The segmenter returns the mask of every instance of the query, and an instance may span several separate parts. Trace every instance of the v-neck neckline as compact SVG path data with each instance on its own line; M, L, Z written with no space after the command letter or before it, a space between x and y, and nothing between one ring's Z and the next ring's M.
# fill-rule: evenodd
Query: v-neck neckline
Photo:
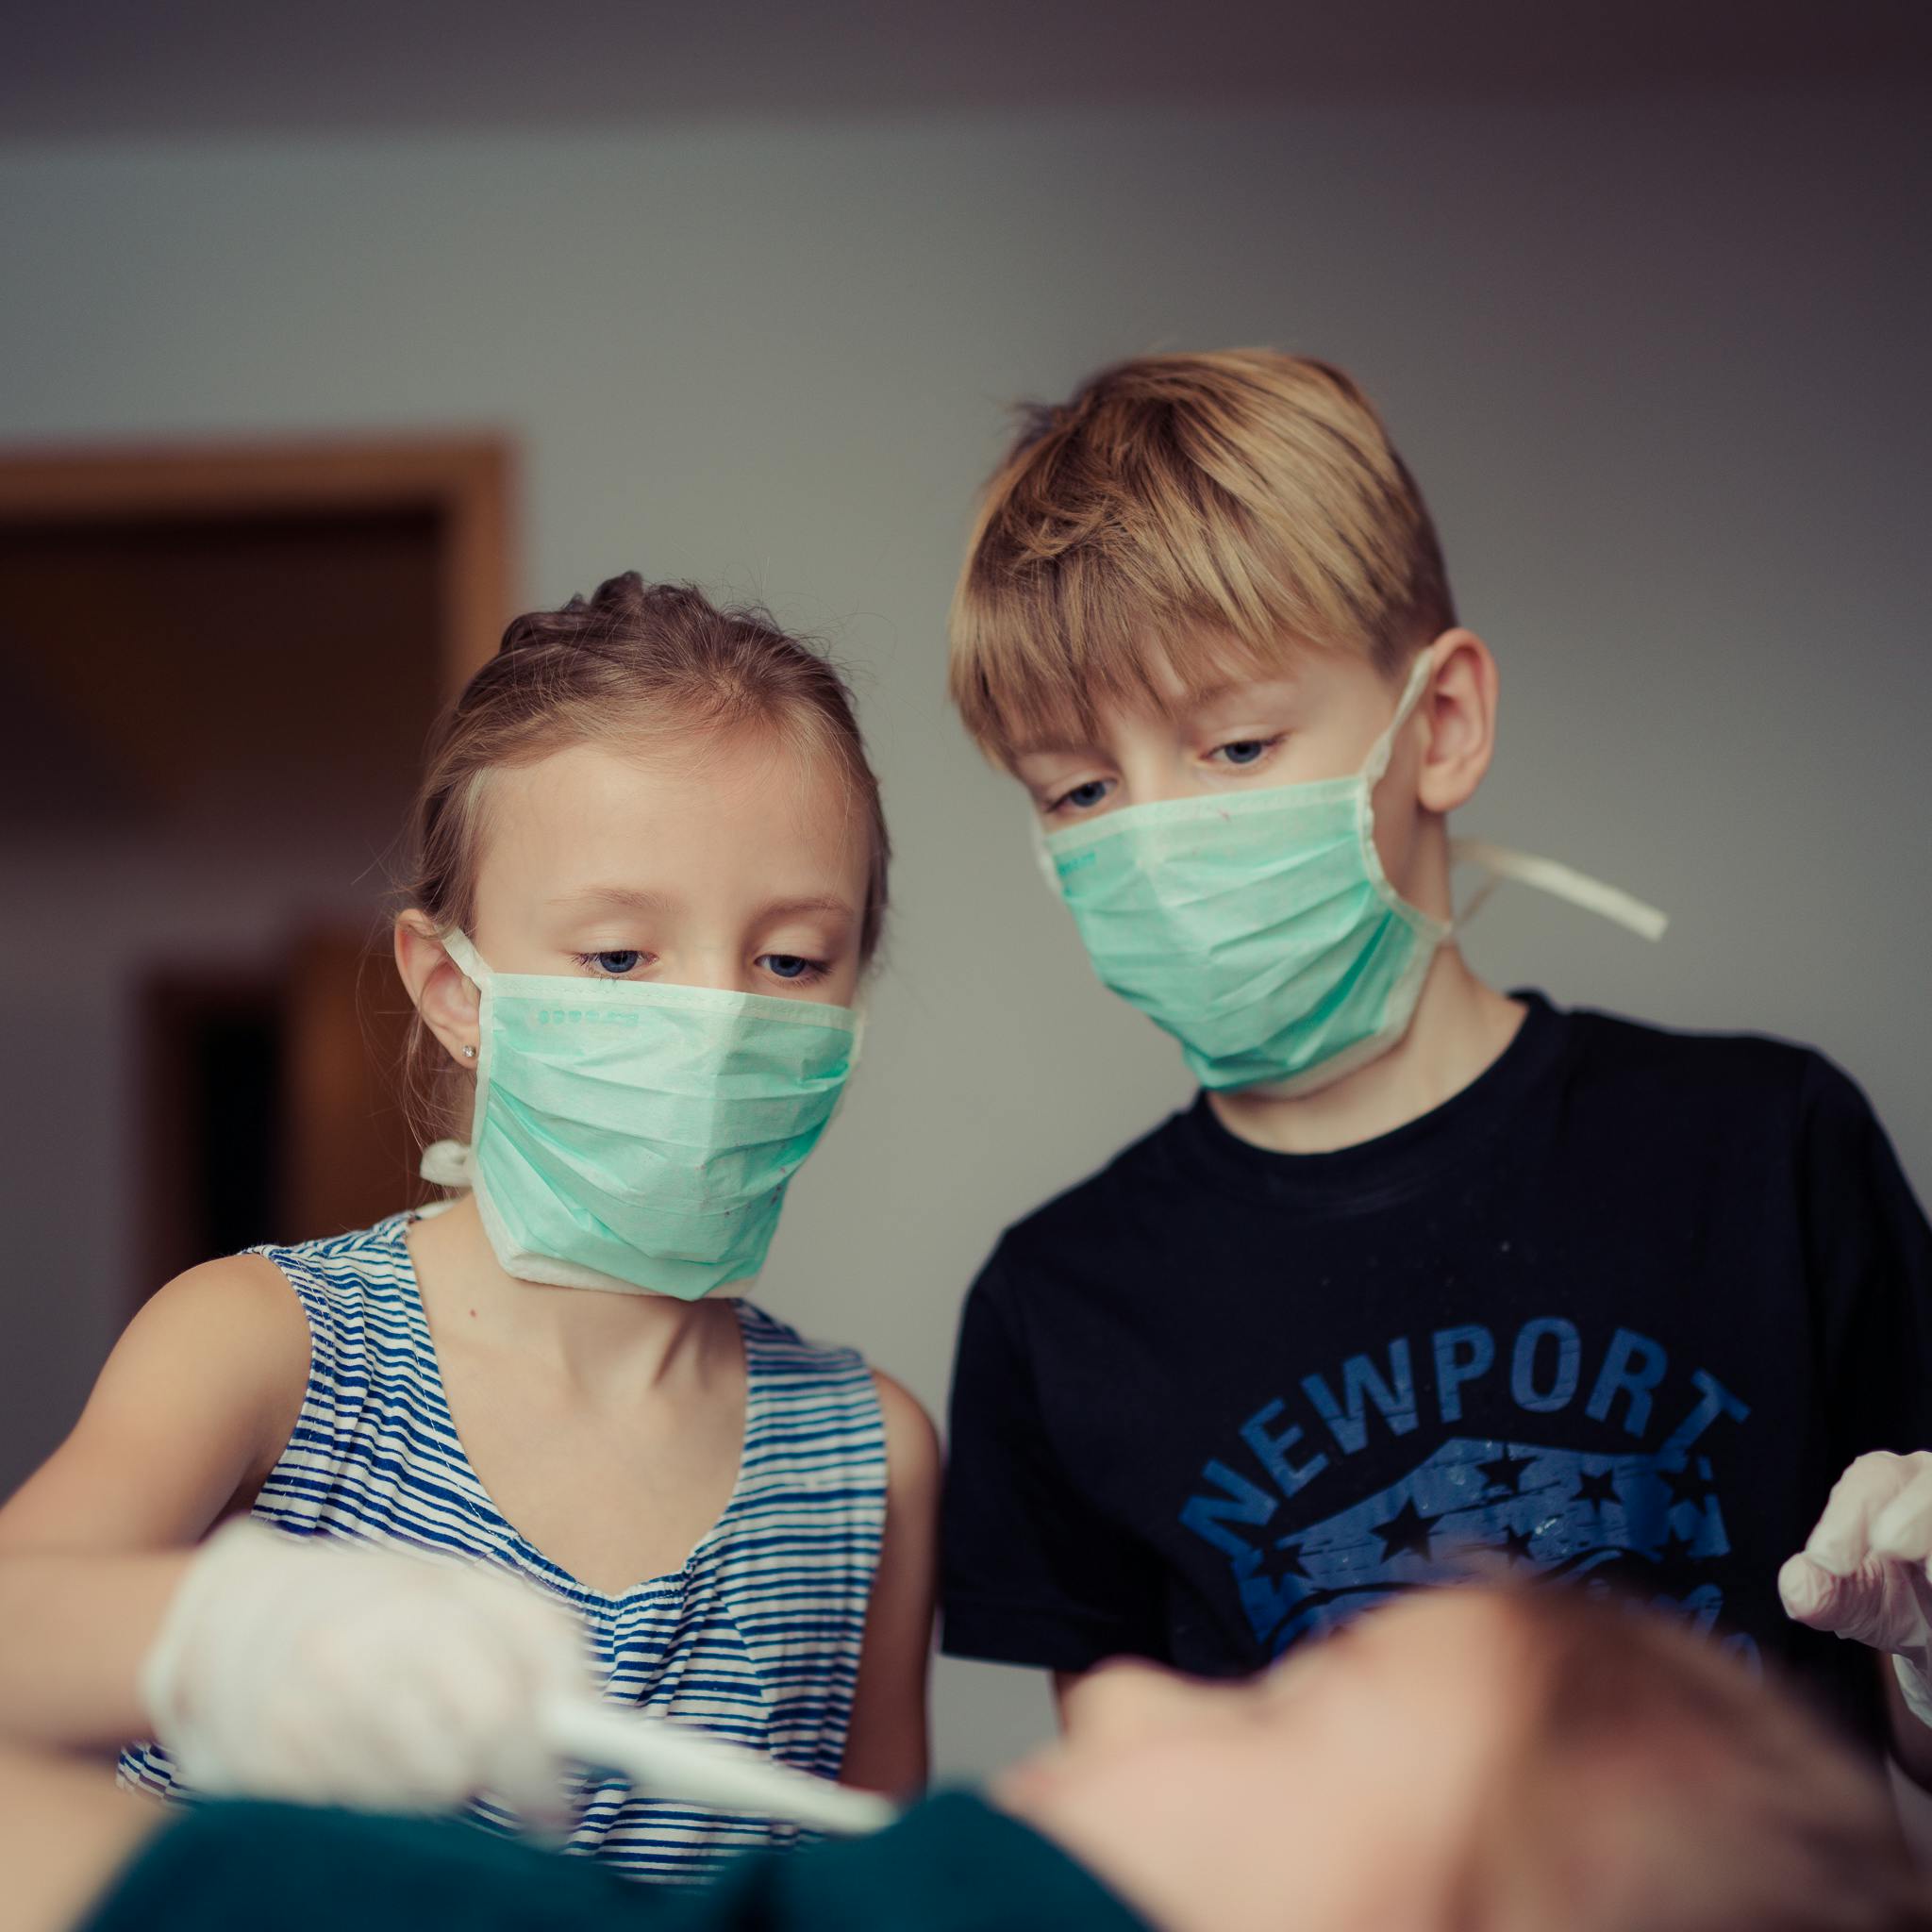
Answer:
M682 1590L699 1562L721 1539L738 1511L746 1488L754 1434L762 1415L764 1391L747 1303L741 1297L731 1297L742 1350L745 1377L744 1419L737 1474L724 1507L680 1565L642 1579L616 1592L598 1590L549 1557L512 1522L482 1481L458 1426L448 1398L440 1357L407 1232L418 1216L408 1214L397 1217L394 1235L408 1319L419 1341L426 1386L451 1446L451 1457L473 1492L509 1537L520 1556L565 1588L575 1598L616 1607L638 1597Z

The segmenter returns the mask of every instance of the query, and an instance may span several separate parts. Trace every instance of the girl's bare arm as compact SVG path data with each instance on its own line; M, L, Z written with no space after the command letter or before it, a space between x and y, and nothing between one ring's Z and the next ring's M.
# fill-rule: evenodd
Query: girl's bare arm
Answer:
M243 1256L206 1264L172 1281L143 1307L115 1347L73 1433L0 1511L0 1737L64 1745L111 1745L142 1734L147 1724L135 1689L138 1672L193 1544L225 1512L246 1504L288 1441L306 1390L310 1350L306 1318L279 1271L263 1257Z
M915 1398L892 1379L874 1373L885 1421L889 1472L887 1515L880 1557L870 1598L859 1673L841 1774L844 1782L898 1795L915 1795L925 1784L928 1769L926 1690L934 1611L941 1455L935 1428Z

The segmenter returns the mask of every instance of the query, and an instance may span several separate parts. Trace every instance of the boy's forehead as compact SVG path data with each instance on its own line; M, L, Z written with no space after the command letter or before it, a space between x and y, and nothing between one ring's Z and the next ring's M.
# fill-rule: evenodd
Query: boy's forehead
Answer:
M1285 645L1276 657L1232 661L1220 653L1191 659L1164 647L1142 654L1135 681L1110 680L1099 690L1045 692L1008 741L1010 758L1091 748L1108 736L1110 722L1123 719L1174 724L1220 710L1233 712L1256 702L1274 703L1307 694L1327 680L1354 670L1370 676L1376 675L1365 661L1299 645Z
M1133 654L1141 675L1139 681L1148 701L1164 710L1197 709L1208 702L1259 685L1293 684L1307 676L1324 655L1308 643L1286 636L1260 643L1211 628L1143 639Z

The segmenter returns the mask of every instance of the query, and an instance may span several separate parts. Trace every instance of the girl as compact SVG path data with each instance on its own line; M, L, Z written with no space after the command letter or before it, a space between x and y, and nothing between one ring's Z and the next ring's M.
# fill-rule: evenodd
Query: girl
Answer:
M560 610L520 618L440 726L415 816L416 874L393 932L396 964L417 1009L411 1087L446 1133L424 1163L454 1198L346 1236L215 1260L166 1285L128 1327L71 1438L0 1514L0 1724L53 1742L114 1743L154 1728L188 1760L184 1783L419 1806L472 1792L490 1822L556 1800L558 1767L541 1740L541 1701L581 1668L528 1591L383 1552L450 1554L511 1575L580 1620L602 1694L708 1726L798 1768L891 1791L922 1784L938 1450L915 1400L848 1350L814 1346L739 1296L761 1265L788 1180L823 1130L857 1053L856 999L885 913L887 844L875 781L837 673L767 621L627 574ZM591 1779L569 1798L570 1840L635 1876L695 1877L724 1851L790 1837L788 1826L641 1799L619 1780ZM167 1793L178 1768L162 1742L126 1751L123 1781ZM274 1528L225 1529L192 1557L178 1553L232 1515ZM365 1546L321 1556L315 1536Z

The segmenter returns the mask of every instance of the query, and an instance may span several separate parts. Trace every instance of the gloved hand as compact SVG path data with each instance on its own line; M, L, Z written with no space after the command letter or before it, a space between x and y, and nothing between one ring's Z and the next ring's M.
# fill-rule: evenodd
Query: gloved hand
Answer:
M563 1608L503 1572L323 1538L295 1538L244 1518L221 1529L201 1547L171 1602L139 1683L157 1738L192 1788L395 1811L441 1811L485 1789L534 1818L560 1823L564 1775L558 1756L542 1741L534 1713L553 1697L591 1695L580 1632Z
M1875 1451L1857 1458L1840 1477L1803 1551L1784 1563L1777 1581L1786 1611L1797 1622L1890 1652L1906 1703L1918 1719L1932 1726L1932 1451L1903 1456Z

